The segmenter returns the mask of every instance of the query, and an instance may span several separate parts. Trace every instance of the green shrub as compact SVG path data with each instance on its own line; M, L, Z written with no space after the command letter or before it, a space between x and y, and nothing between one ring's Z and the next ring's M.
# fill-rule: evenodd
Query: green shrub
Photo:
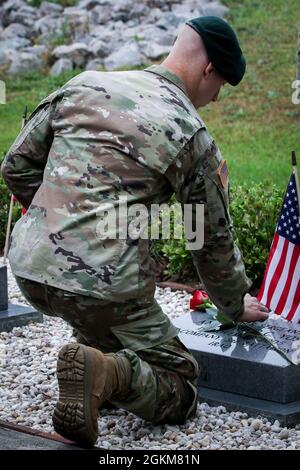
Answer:
M64 7L68 7L77 5L78 1L79 0L47 0L52 3L56 3L61 5ZM43 0L27 0L27 3L31 6L38 8L39 8Z
M239 186L231 190L231 202L230 211L234 226L234 233L236 242L242 252L247 274L254 284L254 287L259 287L262 280L268 256L283 198L283 192L275 186L271 186L267 188L261 184L256 184L249 187ZM162 240L156 240L151 243L151 253L157 261L161 258L165 261L166 265L165 273L170 276L176 275L180 275L183 281L186 280L186 276L192 277L197 281L196 271L193 264L191 255L185 248L185 240L172 238L168 241ZM174 203L173 197L170 202Z
M265 268L281 207L283 200L284 193L274 185L266 187L262 184L258 184L245 187L239 186L232 191L230 212L232 217L235 229L235 239L242 253L247 274L257 288L261 284Z

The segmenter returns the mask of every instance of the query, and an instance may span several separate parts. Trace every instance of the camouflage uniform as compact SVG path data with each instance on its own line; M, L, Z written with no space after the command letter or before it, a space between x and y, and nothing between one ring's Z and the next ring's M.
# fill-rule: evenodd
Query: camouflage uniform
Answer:
M115 72L85 72L75 77L40 103L8 152L2 167L3 177L16 197L28 209L27 214L18 221L13 231L9 259L15 275L38 285L46 286L50 303L53 289L60 289L61 302L55 303L54 312L69 321L91 344L101 348L112 342L111 349L123 347L123 353L129 356L134 368L133 381L136 394L143 398L142 406L136 396L134 405L122 403L123 407L145 417L150 403L155 402L156 417L150 419L156 422L166 420L182 407L187 418L195 408L197 365L176 338L177 331L154 300L155 282L153 263L149 255L148 239L118 238L128 228L119 201L126 197L128 207L139 202L147 207L167 201L174 192L180 203L203 203L205 207L205 242L203 248L192 253L198 273L213 301L224 314L235 320L243 311L243 296L250 286L239 251L233 242L231 221L228 210L228 184L226 170L221 154L187 95L183 81L162 66L153 66L143 71ZM114 207L119 216L117 237L112 232L105 241L97 235L98 219ZM109 324L108 343L104 342L100 324ZM60 303L68 304L71 298L77 309L60 309ZM168 411L162 419L158 410L168 403ZM189 394L188 406L181 405ZM89 307L82 309L82 298ZM33 303L39 295L29 298ZM93 328L99 321L99 331ZM182 419L182 413L178 412L178 420ZM88 321L90 308L93 313ZM97 305L97 314L92 306Z

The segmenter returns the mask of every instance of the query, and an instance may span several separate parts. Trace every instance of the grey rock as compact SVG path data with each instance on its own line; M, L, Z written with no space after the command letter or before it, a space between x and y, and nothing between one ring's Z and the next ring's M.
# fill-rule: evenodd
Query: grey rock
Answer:
M56 58L69 58L75 66L81 67L85 65L90 54L89 49L85 44L81 43L74 43L70 45L64 45L56 47L52 52L53 56Z
M126 23L133 19L138 19L145 16L149 14L150 10L145 3L136 3L131 0L122 0L121 3L117 2L114 6L112 14L112 18L116 21L120 20Z
M38 16L38 11L37 9L30 6L26 5L15 11L12 11L9 16L10 20L10 22L20 23L26 26L31 27L32 27L35 21L37 20Z
M89 50L92 55L97 58L104 58L108 56L108 55L112 53L112 49L109 44L100 39L97 38L92 40L89 44Z
M224 17L227 13L229 11L228 7L227 7L223 5L218 2L212 2L202 6L202 9L203 15L211 15L215 16Z
M57 3L47 2L49 1L43 1L40 6L39 11L39 13L43 16L51 15L53 18L53 16L57 16L62 13L63 9L63 6Z
M113 44L116 39L116 32L110 28L107 28L101 25L90 25L90 35L97 38L102 40L107 43L112 44Z
M56 61L51 68L50 73L50 75L55 76L59 75L64 72L69 71L73 69L73 65L71 60L67 58L61 58Z
M88 10L88 11L99 5L103 6L112 3L106 0L81 0L78 5L80 8Z
M15 50L6 48L7 49L2 49L1 46L1 42L0 44L0 70L2 70L6 71L6 70L10 65L14 57L17 53Z
M275 425L275 424L271 426L271 428L272 432L277 433L279 434L281 430L281 429L280 425Z
M173 44L176 37L176 29L170 29L167 32L156 26L151 24L147 25L139 25L134 27L128 28L124 31L123 36L129 39L133 39L139 42L146 41L147 43L154 42L160 45L167 45L171 46Z
M175 28L173 31L171 30L157 38L156 43L163 46L173 46L177 36L177 31Z
M167 12L160 16L161 17L155 25L167 31L171 27L176 28L185 20L182 17L172 12Z
M152 8L149 14L144 20L144 24L148 24L155 25L158 20L160 19L161 15L161 10L158 8Z
M172 8L172 12L178 16L182 18L186 18L187 19L201 15L201 9L195 8L191 8L191 6L187 4L181 4L177 5L173 5Z
M274 438L272 441L272 445L278 448L284 448L286 444L281 440L277 438Z
M42 38L47 36L48 40L50 36L53 38L60 36L62 34L63 18L59 17L60 18L54 18L50 15L46 15L35 22L33 28L33 32L40 35L39 40L40 42L44 39Z
M89 18L91 23L94 24L105 24L112 19L112 7L109 5L105 5L101 6L99 5L95 7L90 11L89 12Z
M48 52L48 48L44 45L33 45L35 46L30 46L23 49L24 52L31 53L41 58Z
M140 19L140 18L148 16L151 10L150 9L148 6L141 2L142 3L138 3L134 4L134 5L130 12L130 17L132 20L135 19Z
M25 74L28 70L33 71L39 71L44 65L42 58L38 55L30 51L27 52L23 50L19 52L14 56L10 66L7 72L8 75Z
M97 58L88 62L85 68L85 70L99 70L103 69L103 60Z
M28 37L29 33L28 28L26 28L23 24L17 23L11 23L10 25L5 28L1 34L1 38L4 39L8 39L16 37Z
M11 11L19 9L24 6L26 6L26 2L23 0L9 0L5 2L4 3L2 7L4 11Z
M142 55L136 42L130 42L125 44L117 50L108 56L104 61L104 65L107 70L112 70L126 66L133 66L142 64L143 62Z
M71 34L74 41L82 41L85 35L86 35L90 32L89 23L89 13L85 10L74 7L69 7L64 9L64 16L68 24L68 28Z
M4 50L9 49L17 50L21 49L30 45L30 41L28 39L21 37L16 37L14 38L3 40L0 41L0 50Z
M1 6L1 21L3 26L8 26L12 21L10 17L10 14L15 11L27 5L26 4L23 0L10 0L6 2Z
M252 431L257 431L261 429L263 423L258 419L254 419L251 424L250 427Z
M289 430L287 428L283 428L280 432L278 436L278 438L284 440L289 438Z
M171 47L169 46L161 45L154 43L148 43L146 47L142 51L144 55L148 58L153 60L158 59L165 55L167 55L170 51Z

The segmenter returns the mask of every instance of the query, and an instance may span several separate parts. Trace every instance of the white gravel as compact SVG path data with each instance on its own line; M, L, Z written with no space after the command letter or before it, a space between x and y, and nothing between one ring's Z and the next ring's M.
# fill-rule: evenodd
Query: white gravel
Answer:
M108 449L249 449L300 449L300 426L291 429L281 428L278 421L270 422L264 418L252 418L241 412L229 412L223 407L210 407L206 403L198 404L197 414L195 418L180 426L161 425L156 427L123 410L103 411L99 420L99 435L97 446ZM56 375L56 359L59 348L72 338L72 329L60 319L44 317L44 323L31 324L21 328L14 328L11 333L0 332L0 419L53 433L52 420L52 413L58 394ZM180 291L173 292L169 289L157 288L156 297L164 310L171 318L188 311L188 301L191 296ZM18 289L12 276L9 271L9 297L12 302L26 303Z

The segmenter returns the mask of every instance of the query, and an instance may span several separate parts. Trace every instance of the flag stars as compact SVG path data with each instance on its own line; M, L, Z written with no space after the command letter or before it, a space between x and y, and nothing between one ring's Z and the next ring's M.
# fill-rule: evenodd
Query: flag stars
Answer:
M279 216L277 225L276 230L278 234L294 244L299 245L300 243L300 232L299 228L300 224L300 217L298 216L299 210L299 203L297 195L297 191L295 182L295 178L293 175L289 183L288 188L283 201L281 212Z

